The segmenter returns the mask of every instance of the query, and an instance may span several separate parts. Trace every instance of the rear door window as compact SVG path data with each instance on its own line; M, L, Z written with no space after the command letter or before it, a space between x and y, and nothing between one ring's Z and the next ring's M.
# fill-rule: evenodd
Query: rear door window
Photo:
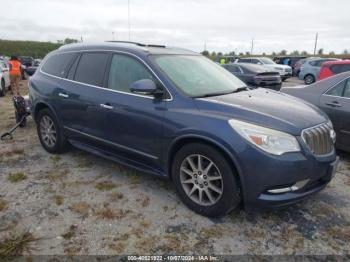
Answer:
M346 82L347 82L349 81L345 80L339 83L331 89L325 93L328 95L340 97L344 94L343 93L345 86Z
M343 96L347 98L350 98L350 80L348 79L346 84L344 90Z
M108 53L101 53L97 52L95 53L83 53L80 58L79 63L76 69L74 80L80 82L96 86L103 86L104 76L109 55Z
M41 69L45 73L60 77L65 77L66 74L69 66L74 57L78 56L77 55L76 53L64 53L60 54L55 54L50 56L46 61Z

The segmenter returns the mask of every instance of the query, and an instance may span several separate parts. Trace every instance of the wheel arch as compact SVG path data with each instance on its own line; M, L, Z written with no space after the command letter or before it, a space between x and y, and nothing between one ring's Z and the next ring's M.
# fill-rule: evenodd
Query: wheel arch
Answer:
M33 118L35 121L35 123L37 119L36 119L39 112L40 111L46 108L50 109L50 110L58 120L57 115L54 109L47 103L41 101L36 103L34 109L32 113L33 114Z
M211 138L205 136L199 135L186 135L178 138L172 143L168 152L167 159L167 165L169 177L172 181L172 176L171 169L174 158L177 152L184 146L191 143L203 143L213 147L222 153L222 154L228 162L233 170L238 174L235 177L241 189L244 187L244 182L243 178L242 171L239 164L237 159L233 156L225 146ZM241 196L243 201L244 196L242 192Z

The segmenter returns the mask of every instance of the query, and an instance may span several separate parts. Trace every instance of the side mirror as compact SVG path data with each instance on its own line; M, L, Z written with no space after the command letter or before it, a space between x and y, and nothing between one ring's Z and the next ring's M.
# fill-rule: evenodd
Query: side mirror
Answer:
M157 88L156 84L152 80L148 79L143 79L133 82L130 86L130 91L133 93L144 95L152 95L156 97L163 95L163 91Z

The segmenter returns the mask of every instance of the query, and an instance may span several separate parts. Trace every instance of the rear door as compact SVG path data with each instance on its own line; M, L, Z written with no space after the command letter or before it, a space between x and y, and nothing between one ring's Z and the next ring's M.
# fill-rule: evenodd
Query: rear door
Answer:
M84 52L80 54L71 65L67 74L66 79L61 86L62 88L58 95L61 99L62 106L61 109L61 113L65 130L70 132L70 137L79 137L88 140L87 135L92 135L98 137L104 136L100 126L102 122L100 117L101 111L100 104L104 101L103 96L104 95L103 88L107 65L111 53L100 51L102 52Z
M334 126L334 128L337 134L337 144L348 147L350 148L350 80L346 79L336 85L320 97L320 108L327 113L331 120Z

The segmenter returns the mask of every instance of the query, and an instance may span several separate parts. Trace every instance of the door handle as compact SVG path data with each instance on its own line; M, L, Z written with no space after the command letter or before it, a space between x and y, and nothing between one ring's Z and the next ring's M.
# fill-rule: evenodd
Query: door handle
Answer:
M342 107L342 106L339 102L335 101L331 102L326 103L326 105L333 107Z
M114 108L114 107L109 104L100 104L100 105L102 108L110 110Z
M58 95L61 97L65 98L69 98L69 95L64 93L59 93Z

